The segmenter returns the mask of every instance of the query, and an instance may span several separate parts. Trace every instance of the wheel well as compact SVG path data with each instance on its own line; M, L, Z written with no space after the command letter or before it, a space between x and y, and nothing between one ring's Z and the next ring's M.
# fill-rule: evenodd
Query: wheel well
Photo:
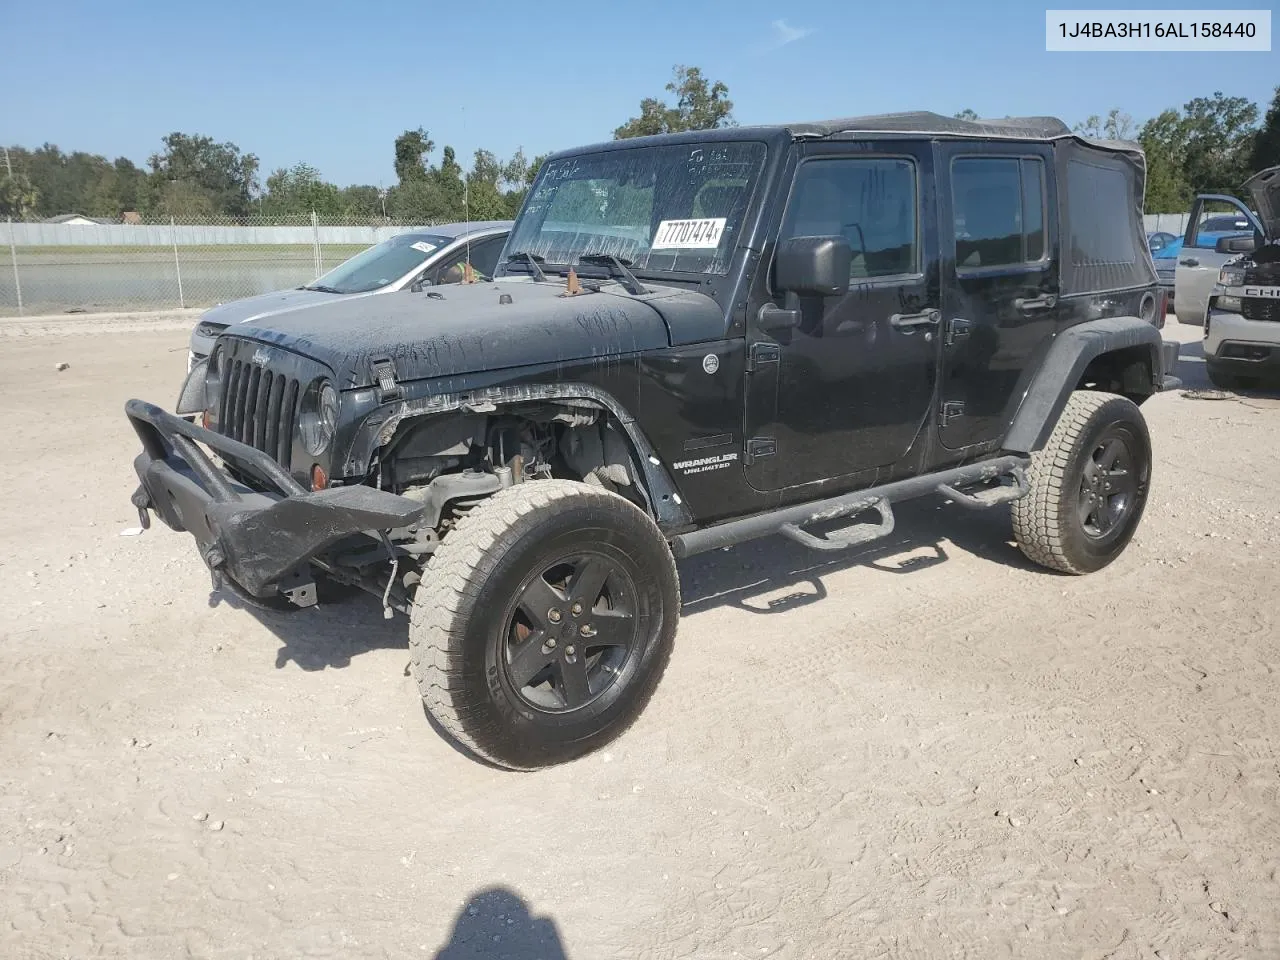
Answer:
M398 424L392 439L383 446L377 467L379 486L400 493L437 498L445 488L455 491L457 475L465 473L474 479L490 478L475 488L479 496L481 487L498 488L538 479L568 479L584 482L619 494L656 517L640 452L619 419L602 405L589 401L542 400L484 404L484 408L407 418Z
M1090 362L1076 385L1076 389L1086 389L1123 395L1139 405L1154 393L1154 379L1153 360L1150 349L1145 344L1113 350L1099 355Z

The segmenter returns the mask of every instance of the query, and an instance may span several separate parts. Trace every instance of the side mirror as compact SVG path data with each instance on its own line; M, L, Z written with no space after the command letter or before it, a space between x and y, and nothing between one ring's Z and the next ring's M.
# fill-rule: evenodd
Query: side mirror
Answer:
M1252 236L1239 236L1235 237L1223 237L1218 240L1214 250L1219 253L1229 254L1252 253L1256 248L1256 238Z
M840 296L848 291L853 250L847 239L841 236L809 236L791 238L778 244L775 262L776 273L775 284L781 292L805 296Z

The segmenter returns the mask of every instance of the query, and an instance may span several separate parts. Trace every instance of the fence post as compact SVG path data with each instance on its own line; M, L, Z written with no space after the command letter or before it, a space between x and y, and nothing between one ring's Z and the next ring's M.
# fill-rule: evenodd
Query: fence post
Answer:
M185 309L185 301L182 282L176 232L176 225L174 217L171 216L171 237L173 249L178 288L180 307Z
M8 224L8 233L9 245L17 299L18 315L23 316L24 314L22 296L18 266L16 256L16 247L14 241L13 221L11 216L7 218Z
M318 278L323 272L323 264L320 245L318 219L316 212L312 209L311 214L311 218L313 230L313 254L315 274Z

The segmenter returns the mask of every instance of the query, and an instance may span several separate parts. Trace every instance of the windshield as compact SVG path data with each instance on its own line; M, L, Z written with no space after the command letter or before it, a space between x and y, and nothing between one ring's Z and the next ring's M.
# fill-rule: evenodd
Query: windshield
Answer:
M308 288L343 294L367 292L378 289L400 279L423 263L436 251L452 241L450 237L419 234L402 234L375 245L354 256L312 282Z
M582 255L608 254L632 265L635 270L725 274L738 239L741 224L764 162L765 144L753 142L722 142L623 149L565 158L545 164L512 232L507 251L541 257L548 264L575 264Z

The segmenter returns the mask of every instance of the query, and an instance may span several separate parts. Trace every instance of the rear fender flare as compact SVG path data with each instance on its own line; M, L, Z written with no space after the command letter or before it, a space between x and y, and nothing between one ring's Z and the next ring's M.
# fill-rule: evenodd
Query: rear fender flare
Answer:
M1100 356L1118 350L1146 346L1149 350L1154 381L1153 392L1159 388L1162 372L1162 338L1159 330L1151 323L1135 316L1118 316L1082 322L1059 333L1020 403L1002 447L1008 452L1028 454L1043 448L1071 394L1092 362Z

